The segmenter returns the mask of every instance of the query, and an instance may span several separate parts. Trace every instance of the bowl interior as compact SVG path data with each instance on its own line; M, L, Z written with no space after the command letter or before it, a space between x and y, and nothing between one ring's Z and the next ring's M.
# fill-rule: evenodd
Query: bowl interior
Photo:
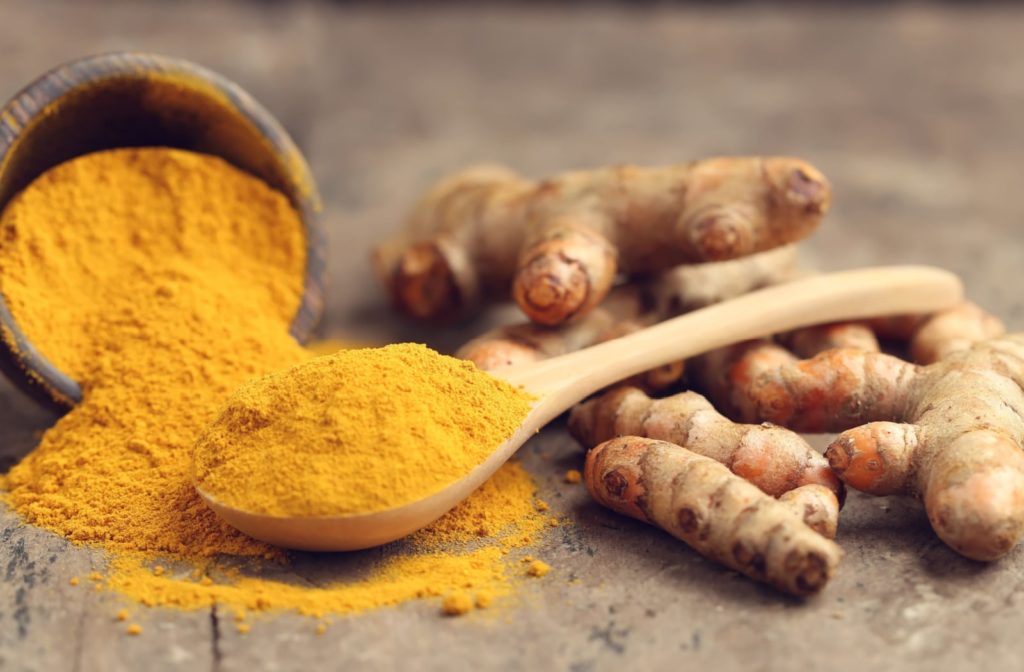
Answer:
M286 195L300 213L307 236L307 263L303 301L290 330L299 341L307 339L322 313L325 237L316 217L321 205L312 174L300 152L275 118L237 85L208 70L187 62L154 55L125 53L91 57L62 66L36 80L0 109L0 209L46 170L75 157L105 149L136 146L165 146L212 154L260 178ZM0 295L0 369L33 396L67 408L82 398L78 384L52 366L21 332Z

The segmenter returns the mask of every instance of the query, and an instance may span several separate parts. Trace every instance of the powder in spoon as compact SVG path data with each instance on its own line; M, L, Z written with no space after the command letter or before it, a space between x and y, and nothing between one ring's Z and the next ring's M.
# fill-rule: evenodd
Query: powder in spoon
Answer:
M190 475L194 442L236 388L247 380L308 360L310 356L287 332L300 303L306 259L302 221L285 197L259 180L214 157L165 148L131 148L87 154L50 169L14 198L0 215L0 291L23 331L48 359L83 385L83 400L44 434L38 446L0 480L0 499L28 523L105 552L94 559L106 563L107 573L89 581L145 604L187 609L294 610L313 615L355 612L466 589L502 596L512 591L514 576L504 552L537 542L547 525L534 506L534 481L519 464L508 464L456 509L427 529L380 552L323 555L289 554L241 534L218 519L196 494ZM371 385L392 395L395 382L380 373Z
M376 511L398 506L427 497L469 473L514 433L531 408L531 395L481 371L471 363L438 354L423 345L401 344L378 348L348 350L311 360L247 383L234 393L215 421L198 440L194 456L194 477L200 489L230 507L267 515L324 516Z

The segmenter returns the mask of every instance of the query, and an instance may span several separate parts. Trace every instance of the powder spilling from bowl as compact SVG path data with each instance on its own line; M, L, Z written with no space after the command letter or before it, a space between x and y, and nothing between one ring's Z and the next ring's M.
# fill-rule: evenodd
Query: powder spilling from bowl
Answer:
M200 500L191 481L192 445L232 392L244 382L305 361L310 355L287 333L300 302L306 257L303 224L285 197L262 182L214 157L161 148L132 148L88 154L51 169L12 200L0 217L0 291L25 334L52 363L83 385L84 399L45 434L38 447L3 477L4 499L24 520L75 541L108 550L110 572L103 584L147 604L200 608L215 603L238 609L292 609L315 614L360 610L463 589L467 583L500 595L509 592L511 578L501 552L508 545L528 544L545 523L532 504L532 480L519 466L511 465L500 472L504 489L527 493L514 503L486 486L439 523L438 534L425 531L397 547L382 563L338 557L337 565L353 566L341 582L327 578L317 588L289 573L294 559L225 525ZM465 507L476 508L499 540L477 537L480 522L464 516ZM262 560L286 563L269 571Z

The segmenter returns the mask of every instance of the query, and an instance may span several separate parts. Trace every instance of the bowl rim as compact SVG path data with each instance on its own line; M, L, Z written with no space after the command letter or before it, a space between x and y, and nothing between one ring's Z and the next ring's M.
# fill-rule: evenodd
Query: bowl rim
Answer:
M326 234L319 216L323 206L312 172L305 158L285 129L271 113L235 82L201 65L179 58L138 51L114 51L78 58L52 68L23 87L0 108L0 174L4 170L9 154L25 131L53 104L66 95L106 80L130 78L143 79L155 73L197 80L225 97L235 112L253 125L283 166L292 193L285 194L299 213L306 239L306 261L302 299L290 325L290 333L301 344L308 339L322 316L326 278ZM35 347L17 324L4 297L0 291L0 372L29 395L51 406L67 410L82 400L82 388L78 382L63 372ZM244 167L235 166L248 173Z

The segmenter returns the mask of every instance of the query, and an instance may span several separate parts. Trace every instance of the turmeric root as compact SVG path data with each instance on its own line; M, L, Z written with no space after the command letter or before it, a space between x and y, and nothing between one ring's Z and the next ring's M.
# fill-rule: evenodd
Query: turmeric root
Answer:
M619 387L575 407L570 414L569 431L582 445L591 447L617 436L632 435L673 442L698 454L718 461L771 496L777 497L798 486L813 484L824 486L837 497L836 510L843 495L843 487L831 470L826 460L798 435L781 427L735 424L717 412L709 402L697 393L686 392L662 399L652 399L637 388Z
M473 361L481 370L492 371L506 367L526 364L561 355L625 335L656 322L659 316L648 307L646 298L638 286L616 288L603 304L580 321L557 328L550 328L528 322L496 328L468 342L456 352L456 356ZM644 372L631 379L632 383L651 391L663 390L677 383L684 374L684 363L679 361Z
M568 173L536 184L496 165L472 168L441 182L420 199L400 236L379 246L374 254L377 273L398 307L419 318L453 317L473 311L485 298L512 296L532 321L553 326L585 315L604 299L618 273L657 273L678 265L738 258L800 240L813 232L829 205L830 189L825 177L804 161L785 157L711 159L661 168L626 166Z
M798 259L797 245L789 244L774 249L731 260L678 266L643 284L644 291L655 313L664 319L709 306L763 287L795 279L798 275L797 267Z
M847 347L870 351L879 351L880 347L874 332L868 325L858 322L842 322L808 327L777 335L776 339L799 357L804 358L812 357L824 351L840 347Z
M883 338L908 341L911 354L915 362L923 364L933 363L953 353L965 350L978 341L1002 335L1005 328L1000 320L972 303L967 302L951 309L927 315L907 315L874 319L864 323L854 322L815 326L776 336L775 340L788 347L791 351L767 339L737 344L708 353L691 363L691 377L716 405L732 418L748 422L757 422L762 415L751 406L750 386L761 374L835 348L854 348L869 352L878 352L880 348L875 334ZM806 416L802 421L808 426L819 426L822 421ZM821 412L831 412L823 405Z
M379 244L372 253L375 272L396 306L417 319L449 319L470 313L487 297L505 295L515 271L518 254L524 240L525 228L520 220L524 211L523 202L535 185L505 167L494 165L480 165L471 167L442 180L427 191L409 214L402 230L398 235Z
M614 289L600 306L581 319L557 328L552 328L528 322L496 328L473 339L458 350L456 356L473 361L481 369L491 371L504 367L526 364L561 355L627 334L666 318L728 299L761 287L785 281L794 276L797 257L795 244L735 260L677 267L656 278ZM684 373L684 362L676 362L641 374L626 382L650 391L664 390L678 382Z
M735 344L706 353L692 362L690 379L709 399L731 419L746 422L759 422L759 412L751 407L750 387L762 375L799 361L798 357L773 339L760 339ZM848 348L877 353L879 345L872 331L862 323L851 322L809 327L777 336L775 340L790 344L800 357L809 358L825 351L837 348Z
M846 322L809 327L774 336L775 342L767 339L737 344L708 353L697 359L690 368L692 377L717 406L725 410L730 417L754 421L758 413L743 409L749 396L747 386L761 373L834 348L854 348L869 352L877 352L881 349L877 338L908 341L912 359L918 364L930 364L952 354L969 348L973 343L1002 335L1006 332L1000 320L972 303L966 302L954 308L927 315L906 315L873 319L866 322Z
M948 546L968 557L989 562L1008 553L1024 535L1024 333L978 343L927 366L917 366L885 354L846 349L827 351L810 360L791 362L760 372L746 387L747 400L742 409L742 419L771 421L804 432L843 432L825 451L833 471L849 486L875 495L912 494L922 497L932 527Z
M828 539L834 539L837 533L840 503L834 491L823 485L811 483L795 487L779 496L778 501L786 506L809 527Z
M796 595L807 595L822 589L834 573L841 558L841 548L803 523L790 507L770 497L717 462L670 443L639 437L622 437L600 444L587 453L584 479L588 490L599 503L615 511L657 526L685 542L700 553L750 577Z
M690 371L690 382L730 419L739 422L762 422L749 419L758 417L757 412L750 409L750 386L760 375L773 371L799 360L789 350L769 338L739 343L714 350L692 360Z
M641 296L635 287L623 287L613 292L601 307L577 322L555 329L545 327L528 322L499 327L484 333L465 344L456 352L455 356L472 361L481 369L491 371L504 367L532 363L578 350L600 342L603 335L622 322L651 322L657 319L655 315L645 310Z
M969 349L974 343L1004 335L1005 328L1001 320L973 303L965 302L953 308L928 315L901 316L871 320L868 324L881 338L909 341L912 360L919 364L930 364L940 360L953 353Z

